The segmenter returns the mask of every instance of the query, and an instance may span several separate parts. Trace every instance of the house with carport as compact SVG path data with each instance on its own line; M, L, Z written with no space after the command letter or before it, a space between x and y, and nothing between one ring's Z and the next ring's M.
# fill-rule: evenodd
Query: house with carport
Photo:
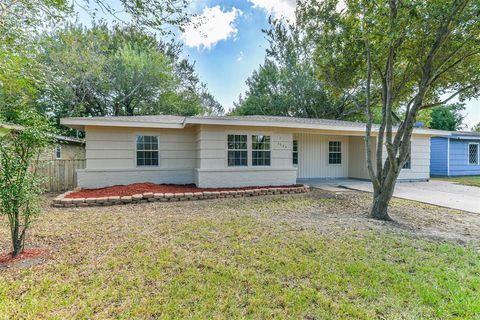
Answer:
M173 184L194 184L202 188L291 185L300 180L344 178L369 179L366 167L364 139L365 124L360 122L268 116L196 116L192 117L157 115L153 116L121 116L60 119L64 126L85 131L86 153L86 168L77 171L78 186L90 188L146 182ZM430 176L430 138L446 132L421 128L414 128L411 144L411 158L401 171L399 180L428 180ZM375 151L375 137L371 149ZM374 126L373 137L376 130Z

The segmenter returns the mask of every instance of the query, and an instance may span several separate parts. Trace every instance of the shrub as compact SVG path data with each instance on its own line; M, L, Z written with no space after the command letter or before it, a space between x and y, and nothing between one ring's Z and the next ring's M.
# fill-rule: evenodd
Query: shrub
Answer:
M15 256L22 252L25 242L25 235L33 220L41 211L39 204L43 193L42 183L43 178L38 173L39 157L53 142L52 128L45 117L33 111L24 111L18 114L17 122L21 123L22 127L11 128L0 137L0 214L7 216L10 229L13 249L12 255Z

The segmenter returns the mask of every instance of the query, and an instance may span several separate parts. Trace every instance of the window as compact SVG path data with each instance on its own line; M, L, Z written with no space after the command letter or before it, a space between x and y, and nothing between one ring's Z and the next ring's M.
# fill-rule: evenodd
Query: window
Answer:
M271 162L270 141L270 136L256 135L252 135L252 166L270 166Z
M55 149L55 158L57 159L61 159L62 157L62 150L61 146L57 146Z
M292 157L293 163L293 165L298 165L298 140L293 140L293 149L292 147L293 153Z
M341 142L339 141L329 141L329 164L341 164L342 162L342 157Z
M468 158L469 156L469 164L478 164L479 162L479 144L477 143L470 143L468 146L469 153Z
M248 152L247 135L228 135L227 139L228 141L227 145L228 151L228 166L248 166Z
M158 166L159 153L158 150L158 136L136 136L136 158L137 166Z

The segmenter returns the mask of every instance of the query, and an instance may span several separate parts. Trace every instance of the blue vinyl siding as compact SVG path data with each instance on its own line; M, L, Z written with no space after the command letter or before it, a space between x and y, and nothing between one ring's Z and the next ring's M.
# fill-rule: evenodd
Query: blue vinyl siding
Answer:
M448 138L442 138L436 137L438 138L432 138L430 147L431 151L430 162L430 172L431 176L447 176L448 174L447 166L448 164L447 154L448 150Z
M474 164L469 164L469 160L468 147L469 143L479 143L480 141L463 140L459 140L451 139L450 144L450 176L475 175L480 175L480 164L472 165Z

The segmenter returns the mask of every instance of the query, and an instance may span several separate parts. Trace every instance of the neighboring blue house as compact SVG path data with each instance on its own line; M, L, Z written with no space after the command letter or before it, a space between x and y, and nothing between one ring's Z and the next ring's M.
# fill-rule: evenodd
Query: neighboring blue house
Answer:
M435 137L431 139L430 176L455 176L480 175L480 134L472 132L452 132L451 136Z

